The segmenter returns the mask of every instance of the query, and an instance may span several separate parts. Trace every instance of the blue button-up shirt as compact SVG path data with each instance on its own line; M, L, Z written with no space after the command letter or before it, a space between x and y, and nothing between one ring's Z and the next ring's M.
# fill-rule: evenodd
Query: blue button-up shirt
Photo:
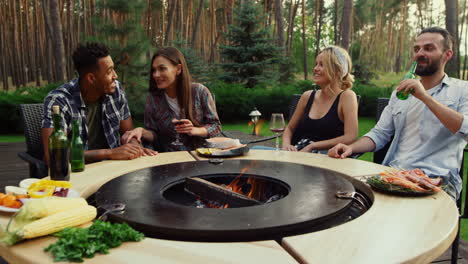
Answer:
M405 169L421 168L428 176L442 176L445 183L449 183L456 191L458 196L462 187L462 181L459 175L459 169L462 157L462 153L468 139L468 82L452 78L445 75L441 84L433 90L431 96L440 103L462 114L464 118L460 129L454 134L448 130L432 112L427 106L424 106L420 121L419 130L419 134L421 138L421 144L416 152L404 161L399 161L398 166ZM402 131L405 125L407 109L413 100L419 100L413 97L407 100L398 100L393 91L388 105L384 110L376 126L368 133L365 136L373 140L376 145L375 152L383 147L390 141L392 136L394 136L393 140L382 164L389 165L395 159L395 155L398 149Z
M51 91L44 100L44 114L42 124L43 128L53 128L52 115L52 105L59 105L62 118L62 126L67 134L71 137L72 119L78 119L80 135L85 145L85 149L88 149L88 129L86 125L86 106L82 97L79 84L79 79L77 78ZM105 95L102 101L102 128L108 144L110 148L114 148L120 146L120 121L128 119L131 115L125 94L119 82L115 80L116 86L115 92L109 95Z

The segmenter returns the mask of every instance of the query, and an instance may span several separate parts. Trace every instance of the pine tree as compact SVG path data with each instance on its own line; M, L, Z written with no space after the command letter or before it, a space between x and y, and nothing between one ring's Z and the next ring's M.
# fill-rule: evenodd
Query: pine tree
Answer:
M145 55L150 49L150 42L141 23L141 16L145 11L146 5L146 1L140 0L129 1L125 0L109 0L105 1L99 1L97 6L99 11L93 18L94 31L100 33L95 36L87 39L104 43L109 49L118 75L118 79L124 86L132 113L132 115L141 121L143 118L143 113L145 101L145 96L141 96L146 93L148 88L148 83L150 63Z
M257 6L251 1L245 1L240 9L235 10L234 24L230 25L225 36L229 45L221 45L221 55L226 62L219 65L224 69L224 74L220 76L221 80L231 83L240 83L250 88L265 80L271 80L275 69L280 60L281 48L275 46L275 41L268 37L270 29L269 27L261 28L263 18Z

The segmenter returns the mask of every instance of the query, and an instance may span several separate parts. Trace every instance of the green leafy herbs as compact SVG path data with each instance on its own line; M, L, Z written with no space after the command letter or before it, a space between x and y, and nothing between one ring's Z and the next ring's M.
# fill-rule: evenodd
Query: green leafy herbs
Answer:
M131 241L140 241L144 238L143 234L131 228L125 223L121 224L115 223L105 222L97 220L88 228L69 227L55 234L59 239L57 242L50 245L43 250L50 251L54 257L54 261L83 262L83 258L92 258L97 253L105 254L109 253L109 249L120 246L122 242Z

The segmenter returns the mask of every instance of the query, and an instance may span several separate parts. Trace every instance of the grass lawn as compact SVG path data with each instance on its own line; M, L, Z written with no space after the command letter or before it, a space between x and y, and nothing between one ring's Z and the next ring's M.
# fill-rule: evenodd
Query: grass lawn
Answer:
M0 135L0 143L9 142L25 142L25 138L24 135Z

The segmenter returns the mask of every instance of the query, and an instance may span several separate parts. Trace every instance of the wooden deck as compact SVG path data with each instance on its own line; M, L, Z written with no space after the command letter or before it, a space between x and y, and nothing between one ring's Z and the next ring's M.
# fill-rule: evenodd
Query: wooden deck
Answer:
M0 143L0 192L4 192L4 187L8 185L17 185L19 182L21 180L29 177L29 170L28 165L17 156L17 152L25 151L26 147L24 142L20 143ZM462 240L460 241L459 258L458 263L468 264L468 242ZM443 264L450 263L451 249L449 249L439 258L432 263L439 263ZM6 263L1 257L0 259L0 264ZM263 145L268 145L272 143L271 141Z

